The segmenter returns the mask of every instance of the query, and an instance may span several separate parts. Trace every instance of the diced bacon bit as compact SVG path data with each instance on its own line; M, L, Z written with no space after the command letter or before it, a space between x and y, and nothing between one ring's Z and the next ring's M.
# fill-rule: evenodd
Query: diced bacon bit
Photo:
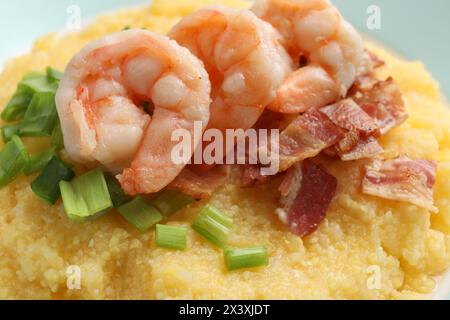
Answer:
M280 158L280 171L284 171L296 163L305 159L317 156L321 152L325 149L333 145L339 141L345 132L345 131L335 125L322 113L317 110L309 110L309 111L297 117L280 135L280 144L279 148Z
M336 151L340 158L344 161L351 161L368 158L373 158L381 153L383 149L379 144L375 137L364 138L360 139L356 145L351 149L345 152Z
M253 127L253 128L258 129L276 129L283 130L295 119L296 115L291 115L270 111L272 110L265 109L261 116Z
M317 156L320 152L324 151L329 155L339 155L342 160L347 161L373 157L381 152L382 148L374 138L386 133L391 129L403 123L407 118L401 93L391 77L384 82L376 79L372 72L358 78L350 93L350 98L338 102L332 105L313 110L309 110L292 121L280 135L280 171L284 171L296 163L305 159Z
M374 160L371 164L366 167L366 173L363 182L363 193L387 199L407 202L427 209L433 212L439 212L433 203L433 187L435 183L435 179L437 167L437 162L428 160L414 160L405 156L391 160Z
M289 169L280 187L280 191L282 194L281 203L285 207L275 210L281 221L286 224L293 233L303 237L309 235L315 231L324 219L329 206L336 192L337 186L337 179L331 175L320 165L315 164L309 160L305 160L301 164L297 164Z
M378 127L372 118L358 105L351 99L346 99L338 102L332 105L320 108L320 112L326 115L333 123L342 128L350 131L355 130L362 133L364 136L368 136L373 135L378 133Z
M257 165L244 165L242 173L242 186L245 187L250 187L264 184L270 182L276 175L269 176L265 176L261 174L261 166Z
M403 123L408 117L404 104L400 90L392 78L389 78L384 81L378 81L372 73L358 78L351 90L350 89L349 95L366 113L374 119L380 129L380 133L384 134L395 127Z
M324 114L336 125L343 129L347 130L342 139L333 147L336 151L337 154L342 155L355 149L362 149L368 137L379 135L379 128L372 118L358 105L351 99L346 99L332 105L321 108L320 111ZM366 152L360 153L362 156ZM357 144L363 144L360 146Z
M319 109L323 113L336 125L347 130L342 139L337 142L338 143L325 151L329 156L338 155L344 161L358 160L364 158L372 158L383 150L374 137L379 135L379 128L372 118L358 105L351 99L345 99L335 104Z
M209 198L213 192L225 184L229 176L230 170L229 166L223 165L218 165L213 167L207 168L194 165L188 165L183 170L169 186L169 188L178 190L184 193L199 199L205 198Z

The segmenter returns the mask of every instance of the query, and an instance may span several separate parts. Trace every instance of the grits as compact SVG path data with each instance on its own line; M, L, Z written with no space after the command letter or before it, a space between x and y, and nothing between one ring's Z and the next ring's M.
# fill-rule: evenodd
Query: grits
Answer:
M0 192L0 298L87 299L111 299L232 298L255 299L285 298L390 299L419 298L433 291L435 284L433 277L445 271L450 263L450 114L441 98L438 85L419 62L406 62L369 43L370 48L388 64L379 71L382 77L392 75L402 89L410 117L406 124L392 131L381 139L386 158L406 154L414 158L438 159L439 165L434 195L439 214L433 214L412 205L366 196L360 193L360 175L365 161L353 163L320 159L330 172L338 178L340 190L319 230L304 240L288 233L273 213L277 205L275 186L269 185L251 189L242 189L232 182L213 195L212 203L233 217L235 222L230 244L234 246L267 245L270 256L270 266L250 271L226 272L221 251L210 245L190 230L187 251L175 252L155 247L153 231L141 235L115 212L83 225L77 225L66 218L61 202L51 207L42 203L30 190L30 182L34 177L21 177ZM23 74L33 69L42 70L48 65L61 70L73 55L89 41L127 26L144 27L164 34L180 17L205 4L218 1L191 0L175 1L156 0L151 7L124 11L101 17L81 32L66 35L50 34L38 40L31 53L8 61L0 78L0 106L6 104ZM189 226L204 203L198 202L171 217L169 224ZM81 290L67 290L66 268L74 264L81 268ZM371 290L367 286L371 270L380 270L381 287ZM244 8L249 3L234 1L223 1ZM30 151L39 146L29 145Z

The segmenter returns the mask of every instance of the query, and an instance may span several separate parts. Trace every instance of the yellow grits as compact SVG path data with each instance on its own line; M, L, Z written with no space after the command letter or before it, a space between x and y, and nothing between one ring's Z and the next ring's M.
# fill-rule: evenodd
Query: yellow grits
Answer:
M437 215L415 206L362 195L359 184L363 161L351 163L322 159L323 163L339 181L339 193L318 231L304 241L286 231L273 213L277 205L275 186L270 185L253 189L242 189L231 183L212 196L212 203L234 218L234 227L230 242L231 246L267 245L270 255L270 265L256 270L227 272L221 251L206 242L190 229L188 251L178 252L155 248L154 231L141 235L115 212L83 225L77 225L67 219L60 202L55 206L47 206L37 199L29 187L33 177L21 177L0 192L0 298L76 299L80 298L109 299L126 298L149 299L194 298L295 299L299 298L378 299L417 298L434 290L434 277L446 270L450 263L450 115L440 96L439 87L420 63L403 61L372 45L368 44L388 65L379 72L384 77L392 75L402 89L410 117L408 122L382 138L386 158L406 154L415 158L438 159L439 167L434 193L435 205L440 209ZM142 27L164 34L180 17L203 5L206 1L179 0L175 1L158 0L150 7L124 11L101 17L80 32L66 35L51 34L38 40L31 53L9 61L0 77L0 105L5 106L22 75L31 70L43 70L48 64L62 71L71 57L89 41L127 26ZM202 202L190 206L171 218L169 224L190 226ZM81 267L81 290L67 290L66 269L72 265ZM370 274L380 270L381 286L377 289ZM243 2L225 1L225 3L240 6L249 6ZM31 150L37 146L29 144Z

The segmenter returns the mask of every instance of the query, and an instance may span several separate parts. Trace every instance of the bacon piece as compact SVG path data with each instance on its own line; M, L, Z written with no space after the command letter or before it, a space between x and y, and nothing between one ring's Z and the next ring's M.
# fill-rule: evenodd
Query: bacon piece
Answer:
M375 137L370 137L366 138L361 138L358 142L353 148L349 150L344 152L340 150L336 150L336 152L339 156L341 160L346 161L351 161L368 158L373 158L382 152L383 150Z
M262 114L256 123L252 128L259 129L275 129L284 130L288 126L290 122L295 119L296 115L289 115L277 112L269 111L271 110L266 109Z
M277 209L277 213L281 221L287 225L292 232L302 237L309 235L317 229L325 217L328 208L336 192L337 184L336 178L331 175L320 165L315 164L307 159L302 164L298 164L290 168L286 174L285 178L280 187L282 195L281 203L283 204L283 208Z
M335 104L321 108L320 112L324 113L333 123L343 129L347 130L342 139L338 141L336 145L326 151L328 155L339 155L342 160L347 161L356 160L377 155L383 149L379 145L374 137L379 135L379 128L373 119L358 105L351 99L345 99Z
M230 170L229 166L223 165L218 165L211 168L200 168L199 166L191 165L187 165L183 170L169 186L169 188L175 189L192 196L195 198L207 198L211 196L214 191L226 183Z
M333 123L342 128L351 131L355 130L361 133L365 136L373 135L378 133L378 126L370 116L357 104L351 99L346 99L338 102L332 105L320 108L320 112L326 115Z
M372 137L378 137L404 122L408 118L400 91L391 77L385 81L378 81L373 74L368 74L358 78L350 92L350 98L320 109L310 110L296 118L280 135L280 170L284 171L299 161L316 156L321 152L325 150L328 155L337 154L345 161L361 159L367 157L372 157L382 151L381 146Z
M321 108L320 111L324 114L336 125L343 129L348 130L334 148L339 155L349 152L355 149L360 149L364 147L365 141L368 137L380 134L379 133L379 128L372 118L358 105L351 99L344 99L335 104ZM361 147L357 145L361 143Z
M265 176L261 174L261 167L258 165L244 165L244 167L242 173L242 186L245 187L250 187L267 183L275 176Z
M279 148L280 158L280 170L284 171L296 163L305 159L317 156L322 151L338 142L345 132L345 131L335 125L322 113L317 110L311 110L297 117L280 135L280 144Z
M350 91L349 96L370 116L374 119L378 126L381 134L385 134L390 130L406 121L408 115L405 109L404 104L400 90L392 78L389 78L384 81L379 81L374 78L374 75L371 74L358 78L354 85Z
M433 212L439 212L433 203L433 187L435 183L435 179L437 167L437 161L421 160L414 160L405 156L391 160L374 160L371 164L366 167L366 173L363 182L363 193L387 199L408 202L427 209Z

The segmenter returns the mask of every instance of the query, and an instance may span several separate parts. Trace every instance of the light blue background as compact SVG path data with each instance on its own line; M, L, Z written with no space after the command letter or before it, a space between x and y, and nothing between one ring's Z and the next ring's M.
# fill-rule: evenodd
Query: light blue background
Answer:
M450 1L444 0L334 0L348 20L354 24L360 31L394 49L400 54L409 59L419 59L423 61L436 79L440 82L446 96L450 98L450 22ZM20 0L9 1L2 0L0 4L0 62L26 50L36 37L64 27L67 19L67 6L74 4L80 6L84 18L91 17L99 13L122 7L148 3L149 0ZM369 5L378 5L381 10L381 30L370 31L366 26L367 16L366 11Z

